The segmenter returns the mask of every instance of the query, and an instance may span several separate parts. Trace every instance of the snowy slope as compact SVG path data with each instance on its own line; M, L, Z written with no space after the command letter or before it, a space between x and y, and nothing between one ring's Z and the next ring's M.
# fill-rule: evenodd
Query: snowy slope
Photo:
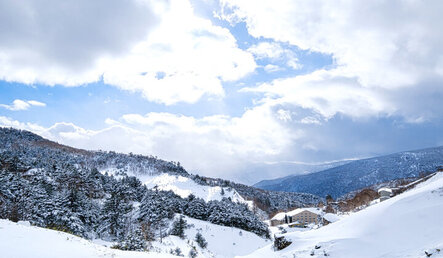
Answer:
M222 194L222 187L216 186L207 186L198 184L190 178L177 175L173 175L166 173L153 176L140 174L132 174L129 172L125 172L130 176L135 176L149 188L157 187L160 190L168 191L170 190L181 197L186 198L191 194L206 201L207 202L213 200L220 200L223 198L231 198L232 201L236 202L245 203L251 206L252 202L247 201L234 189L226 187L223 188L224 194ZM118 177L115 172L119 170L110 166L110 168L104 169L100 171L102 174L107 173Z
M186 257L193 245L197 250L198 257L233 257L237 255L245 255L265 246L269 244L271 240L267 240L249 232L235 228L220 226L203 221L186 217L187 222L190 227L184 231L186 235L185 239L181 239L175 236L169 236L163 239L162 244L158 241L152 243L152 249L148 252L136 252L115 250L103 245L111 246L112 244L108 242L96 240L92 242L73 235L57 231L14 223L7 220L0 220L0 257L17 258L40 257L50 258L53 257L63 257L67 258L74 257L90 258L97 257L119 257L123 258L150 257L176 257L169 254L170 250L178 247ZM194 240L197 231L201 233L208 243L207 249L201 249Z
M221 258L226 257L234 257L240 255L245 255L250 253L271 243L271 241L260 237L250 232L235 228L216 225L203 221L186 217L185 219L190 227L185 230L185 239L181 239L175 236L169 236L163 239L162 244L158 241L152 243L153 249L160 253L169 253L170 250L176 247L180 248L183 254L187 255L189 252L192 246L198 247L197 250L199 257L217 257ZM208 243L207 249L203 250L194 242L197 231L201 233Z
M437 175L409 191L383 202L373 205L366 209L346 217L339 221L319 229L305 232L296 232L285 234L285 237L293 242L289 247L280 251L273 252L271 244L250 254L249 257L323 257L325 253L332 257L425 257L425 251L434 253L431 257L443 257L443 221L442 217L443 211L443 173L438 173ZM321 248L315 249L316 244Z
M0 220L0 257L15 258L32 258L36 257L55 258L76 258L80 257L85 258L104 257L127 258L135 258L139 257L147 258L177 257L167 254L163 254L142 252L124 251L116 250L95 244L87 240L65 233L57 231L35 227L22 225L5 220Z

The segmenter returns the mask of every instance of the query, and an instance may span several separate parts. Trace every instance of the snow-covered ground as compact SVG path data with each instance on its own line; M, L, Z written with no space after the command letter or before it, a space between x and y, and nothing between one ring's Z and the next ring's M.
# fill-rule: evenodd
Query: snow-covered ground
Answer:
M190 227L185 230L185 239L181 239L175 236L169 236L163 239L162 244L158 241L152 243L155 251L163 253L169 253L169 251L177 246L181 249L182 253L186 255L188 254L192 246L198 247L194 240L197 232L201 233L208 243L207 249L196 248L200 257L234 257L240 255L246 255L271 243L271 241L260 237L250 232L235 228L216 225L203 221L187 217L184 217Z
M169 254L164 254L141 252L115 250L69 234L57 231L36 227L15 223L5 220L0 220L0 257L11 258L32 258L36 257L53 258L80 258L102 258L106 257L121 258L150 258L176 257Z
M290 246L280 251L273 251L272 244L249 254L248 257L322 257L326 255L332 257L426 257L425 252L433 253L432 257L443 257L443 173L438 173L437 175L413 189L383 202L371 206L366 209L346 217L341 220L319 229L302 232L291 232L284 236L293 242Z
M185 240L175 236L165 237L162 242L158 241L153 242L149 252L143 252L123 251L112 249L105 246L112 246L112 243L100 240L89 241L73 235L57 231L31 226L22 225L25 223L15 223L5 220L0 220L0 257L17 258L43 257L47 258L56 257L80 257L84 258L93 257L119 257L123 258L150 257L177 257L169 255L169 252L177 247L179 247L183 255L187 256L192 247L196 247L198 257L231 257L248 254L271 243L271 241L260 237L254 234L240 229L216 225L203 221L185 217L189 226L185 231ZM207 248L201 249L194 240L197 232L201 233L208 243Z
M207 202L213 200L220 200L223 198L230 198L234 202L238 202L248 204L248 206L252 206L252 201L247 201L234 189L226 187L223 188L218 186L212 187L198 184L189 178L177 175L172 175L165 173L153 176L149 175L134 174L129 171L124 171L130 176L135 176L144 184L149 188L157 187L160 190L168 191L170 190L183 198L187 197L191 194L206 201ZM108 173L109 175L113 175L118 178L119 176L117 175L120 170L112 167L99 171L103 174Z
M231 198L235 202L247 203L237 192L237 191L231 188L223 188L224 194L222 194L222 187L216 186L212 187L198 184L191 179L186 177L175 175L170 175L165 173L157 176L141 177L140 179L148 188L152 188L157 187L158 189L167 191L170 190L183 198L185 198L192 194L206 201L216 200L220 200L224 197L227 198Z

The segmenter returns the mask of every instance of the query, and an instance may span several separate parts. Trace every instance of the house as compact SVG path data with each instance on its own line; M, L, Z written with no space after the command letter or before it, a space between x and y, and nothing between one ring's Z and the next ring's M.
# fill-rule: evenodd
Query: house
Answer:
M383 201L389 199L392 195L393 193L391 189L389 188L383 187L385 188L380 188L378 191L378 192L380 196L380 201Z
M312 224L319 224L322 220L322 210L318 208L300 208L287 212L282 212L275 215L270 221L270 226L277 226L282 224L286 224L295 223L303 225Z
M329 224L337 221L341 219L340 218L338 215L331 213L326 213L324 214L322 220L323 218L323 225L327 225Z

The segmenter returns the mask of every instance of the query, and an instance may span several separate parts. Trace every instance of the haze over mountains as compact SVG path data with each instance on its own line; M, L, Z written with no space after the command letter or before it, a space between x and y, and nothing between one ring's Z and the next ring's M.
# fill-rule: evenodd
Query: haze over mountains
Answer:
M439 147L410 151L406 151L388 155L354 161L343 165L317 172L305 175L296 175L270 180L263 180L253 186L268 190L294 192L304 192L313 194L323 197L329 194L335 198L339 197L349 192L376 184L381 183L400 178L417 177L423 172L433 172L443 165L443 146Z
M287 161L267 163L255 163L249 164L235 177L236 181L250 185L252 185L261 180L266 180L270 178L280 178L289 176L300 175L316 172L331 168L338 166L343 165L352 161L353 160L340 160L342 161L321 162L317 163L313 163L295 162Z

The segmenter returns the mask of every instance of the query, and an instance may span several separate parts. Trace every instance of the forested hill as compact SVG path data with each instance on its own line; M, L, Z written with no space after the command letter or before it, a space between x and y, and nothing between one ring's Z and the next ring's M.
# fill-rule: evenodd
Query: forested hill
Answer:
M28 131L9 128L0 128L0 149L3 166L19 166L26 163L26 167L16 169L25 171L28 169L37 167L49 170L56 170L68 166L74 166L90 170L95 169L99 171L112 171L113 176L134 176L140 178L159 175L165 173L186 177L201 185L212 186L229 187L235 189L241 196L247 200L253 201L257 206L268 214L280 210L284 210L296 207L310 206L315 205L323 199L321 197L306 193L302 193L269 191L245 185L222 179L216 179L189 174L178 162L171 162L162 160L154 156L149 156L101 151L90 151L74 148L56 143Z
M335 198L339 197L347 193L373 185L397 179L415 177L438 170L443 164L443 147L431 148L402 152L389 155L354 161L347 164L307 175L297 175L280 180L279 179L263 181L256 184L254 186L267 190L310 193L320 196L325 196L329 194Z
M124 175L126 174L137 175L141 174L146 175L157 175L163 173L175 174L189 177L189 175L179 163L165 161L153 156L149 156L115 153L117 152L94 151L90 151L74 148L56 143L28 131L14 129L12 128L0 128L0 151L5 156L12 158L19 155L22 163L26 163L30 166L36 165L47 168L56 168L57 165L68 164L89 168L95 168L99 170L105 169L110 167L114 168L115 175Z
M87 238L99 238L112 241L125 241L132 238L155 239L169 233L164 232L172 222L175 214L180 214L219 225L240 228L264 237L269 235L267 227L245 204L226 199L205 201L191 194L184 198L171 191L163 191L156 189L149 189L135 176L127 175L143 173L154 175L165 173L181 176L190 176L179 164L163 161L154 157L119 154L111 152L92 152L72 148L49 141L29 132L5 128L0 128L0 219L8 219L14 221L24 220L29 221L34 225L63 231ZM115 174L100 173L99 169L113 166Z
M259 189L219 179L207 178L189 174L178 162L168 162L153 156L148 156L99 151L89 151L62 145L45 139L31 132L8 128L0 128L0 218L16 220L28 220L34 225L61 230L89 238L97 237L114 241L121 241L147 227L153 231L153 238L159 237L158 233L165 223L170 224L175 213L225 226L236 227L264 236L268 234L267 226L260 220L267 217L260 209L268 213L288 208L314 205L323 199L310 194L274 192ZM175 178L187 178L196 184L202 186L186 190L192 193L187 196L179 196L180 193L148 187L143 180L147 178L161 178L168 174ZM226 195L204 200L193 191L202 190L208 192L224 189L232 194L236 191L249 201L233 200ZM255 209L251 209L252 202L256 204Z

